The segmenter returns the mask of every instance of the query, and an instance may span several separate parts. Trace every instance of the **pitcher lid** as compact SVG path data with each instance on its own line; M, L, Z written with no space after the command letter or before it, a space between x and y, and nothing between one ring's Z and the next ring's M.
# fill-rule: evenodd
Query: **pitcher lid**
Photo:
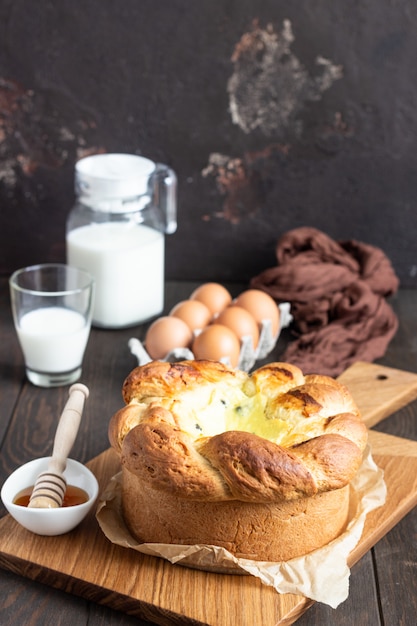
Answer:
M155 163L148 159L137 155L118 153L92 155L81 159L75 164L75 183L76 193L90 198L103 199L130 198L147 194L149 177L155 171Z

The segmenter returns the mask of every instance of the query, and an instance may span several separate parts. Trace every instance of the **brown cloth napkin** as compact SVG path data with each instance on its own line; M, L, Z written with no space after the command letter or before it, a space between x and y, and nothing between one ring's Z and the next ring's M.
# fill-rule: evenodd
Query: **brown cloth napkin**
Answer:
M383 355L398 326L398 320L385 298L398 291L399 281L388 258L381 250L371 245L356 241L336 242L322 232L312 227L303 227L286 232L276 245L277 266L266 270L251 280L250 286L268 292L277 302L290 302L293 319L293 330L299 338L290 343L284 355L285 360L297 365L306 373L316 373L337 376L355 361L371 361Z

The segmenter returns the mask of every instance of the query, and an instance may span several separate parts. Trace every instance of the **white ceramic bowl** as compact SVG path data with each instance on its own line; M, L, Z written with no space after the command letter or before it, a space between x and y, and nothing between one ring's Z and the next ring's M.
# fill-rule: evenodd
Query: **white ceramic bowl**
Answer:
M30 508L12 503L16 496L24 489L33 485L39 473L47 469L50 457L43 457L29 462L18 468L7 478L1 490L1 498L10 515L19 523L31 532L41 535L59 535L70 531L78 525L91 509L97 499L99 487L94 474L84 465L72 459L67 459L67 466L64 474L68 485L74 485L84 490L89 496L88 501L82 504L68 507L45 509Z

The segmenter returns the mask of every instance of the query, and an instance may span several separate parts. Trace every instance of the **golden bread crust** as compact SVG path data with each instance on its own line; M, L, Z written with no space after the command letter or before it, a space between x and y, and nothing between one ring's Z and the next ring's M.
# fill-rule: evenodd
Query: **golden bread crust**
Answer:
M123 516L132 535L142 542L187 545L205 544L223 547L237 557L262 561L284 561L304 555L327 544L346 529L349 515L349 486L335 491L321 493L311 497L269 504L249 503L236 500L214 502L194 501L178 497L170 492L155 490L147 483L139 483L138 478L124 467L122 486Z
M186 391L187 387L209 383L215 383L221 381L231 385L235 380L238 384L245 376L243 372L231 369L221 363L213 361L185 361L174 363L159 361L153 361L145 365L135 368L128 376L124 382L122 392L123 399L126 404L139 400L146 401L149 397L161 398L165 396L171 396Z
M359 468L367 439L367 430L352 397L345 386L326 376L304 376L298 367L285 363L273 363L260 368L250 375L213 361L185 361L175 364L156 361L131 371L123 386L123 397L126 405L113 416L109 425L109 441L120 456L123 468L153 489L172 494L177 498L194 501L221 502L235 500L252 503L275 503L313 496L317 494L340 489L349 483Z

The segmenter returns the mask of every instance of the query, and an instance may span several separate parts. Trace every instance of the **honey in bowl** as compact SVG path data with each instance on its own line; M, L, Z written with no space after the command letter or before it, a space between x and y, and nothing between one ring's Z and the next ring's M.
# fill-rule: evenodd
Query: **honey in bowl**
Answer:
M63 501L61 507L69 507L83 504L89 500L88 494L82 489L73 485L67 485ZM27 507L29 503L30 497L34 486L32 485L20 491L13 500L13 503L17 505Z

